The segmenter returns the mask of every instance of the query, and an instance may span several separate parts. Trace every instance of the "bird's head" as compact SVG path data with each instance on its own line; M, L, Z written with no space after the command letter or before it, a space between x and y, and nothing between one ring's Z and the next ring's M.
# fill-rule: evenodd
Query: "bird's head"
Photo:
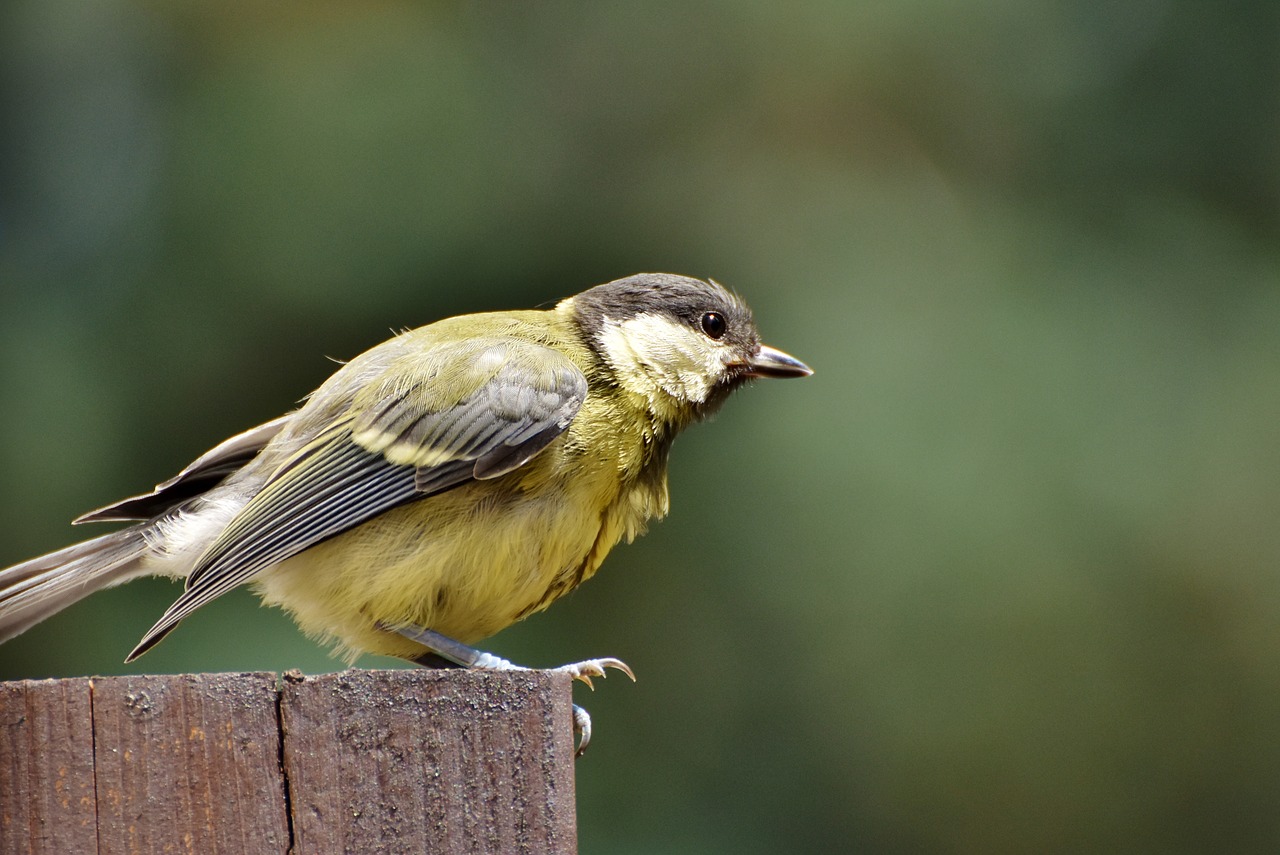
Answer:
M605 365L618 385L645 400L653 416L675 425L708 415L735 389L749 379L803 377L813 372L800 361L762 343L750 311L742 300L717 283L669 274L638 274L590 289L561 303L560 308L571 312L587 343Z

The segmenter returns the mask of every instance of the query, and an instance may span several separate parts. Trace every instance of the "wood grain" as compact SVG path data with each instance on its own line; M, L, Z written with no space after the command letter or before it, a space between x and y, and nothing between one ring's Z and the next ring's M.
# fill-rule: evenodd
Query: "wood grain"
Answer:
M99 850L100 855L158 853L286 853L291 845L280 764L276 674L258 673L96 678L93 683L94 756L98 811Z
M289 779L296 855L327 853L575 853L576 835L570 689L567 675L542 672L422 671L353 671L311 678L285 677L281 705L284 730L284 766Z
M0 683L0 853L92 853L96 851L96 811L93 768L93 741L90 680L84 678Z
M119 677L0 683L0 853L130 853L207 853L319 855L338 853L575 853L576 836L571 690L568 675L549 672L400 671L350 671L316 677L257 673Z

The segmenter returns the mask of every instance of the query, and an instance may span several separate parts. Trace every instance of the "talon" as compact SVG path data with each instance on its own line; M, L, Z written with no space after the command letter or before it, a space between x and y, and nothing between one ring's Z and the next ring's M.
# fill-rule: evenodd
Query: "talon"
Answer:
M566 672L575 679L583 682L594 689L591 678L608 678L606 669L611 668L622 671L634 682L636 678L631 668L623 661L609 657L567 664L551 670Z
M636 677L632 669L623 661L616 659L608 659L606 665L620 671L628 676L634 684Z
M631 668L624 662L616 658L606 657L567 664L551 670L569 674L573 679L581 681L594 691L593 677L607 678L607 669L612 668L624 672L633 682L637 679ZM581 757L591 740L591 719L585 708L573 704L573 728L579 739L575 757Z
M573 756L578 757L582 756L591 740L592 728L590 716L584 708L574 704L572 709L574 733L578 735L578 744Z

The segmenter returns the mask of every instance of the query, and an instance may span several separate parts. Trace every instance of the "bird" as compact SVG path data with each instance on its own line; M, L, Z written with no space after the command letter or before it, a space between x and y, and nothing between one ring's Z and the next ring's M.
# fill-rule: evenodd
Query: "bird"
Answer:
M427 667L518 668L472 645L548 605L593 576L615 544L632 540L669 511L667 472L671 443L682 430L714 413L734 391L756 378L797 378L813 374L799 359L763 344L747 303L717 282L665 273L641 273L596 286L541 309L459 315L401 332L342 365L294 411L229 438L150 491L80 516L75 523L124 522L126 527L0 570L0 643L92 593L145 575L182 579L185 589L126 657L130 662L154 646L196 610L238 586L249 585L266 604L283 608L307 635L328 643L350 664L363 652L398 657ZM587 684L610 668L635 676L622 660L606 656L560 667ZM590 716L574 706L580 754L590 740Z

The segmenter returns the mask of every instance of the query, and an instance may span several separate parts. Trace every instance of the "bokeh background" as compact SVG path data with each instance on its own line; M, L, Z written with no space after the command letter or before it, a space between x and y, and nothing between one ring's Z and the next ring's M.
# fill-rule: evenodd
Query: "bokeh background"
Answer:
M675 3L408 3L12 0L0 12L0 564L69 543L70 517L162 480L219 439L285 411L347 358L402 328L464 311L543 305L596 283L646 269L716 277L750 298L767 340L818 369L810 381L759 384L676 443L672 515L568 599L492 640L491 650L532 665L617 654L637 668L639 684L610 679L590 698L598 739L577 768L582 851L620 853L1276 852L1280 835L1280 6L1269 0L1100 2L885 0ZM122 658L178 590L151 579L98 595L0 649L0 678L124 673ZM156 672L341 667L243 591L201 612L138 665Z

